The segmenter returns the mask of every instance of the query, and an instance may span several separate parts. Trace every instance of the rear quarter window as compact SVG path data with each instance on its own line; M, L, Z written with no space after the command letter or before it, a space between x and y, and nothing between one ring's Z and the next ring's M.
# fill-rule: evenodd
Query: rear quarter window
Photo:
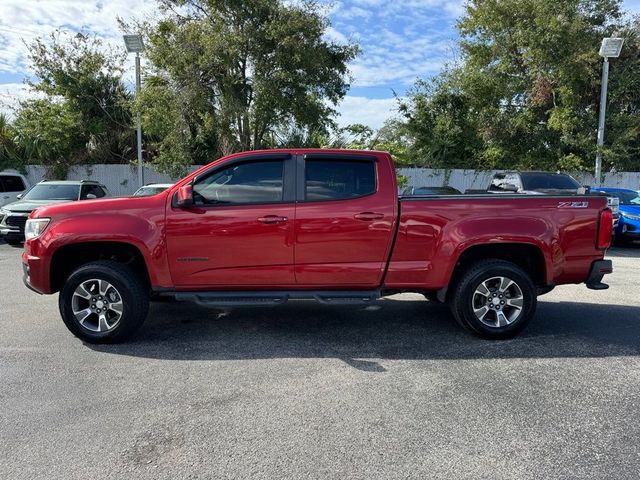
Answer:
M352 199L375 193L376 189L376 170L375 162L367 160L323 160L307 159L305 166L305 200L310 201L337 200Z
M23 181L21 177L13 175L2 175L0 178L0 191L7 192L21 192L25 190L25 186Z

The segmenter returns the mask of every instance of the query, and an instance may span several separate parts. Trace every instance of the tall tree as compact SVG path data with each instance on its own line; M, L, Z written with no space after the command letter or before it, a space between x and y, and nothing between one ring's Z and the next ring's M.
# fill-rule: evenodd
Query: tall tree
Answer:
M63 176L70 166L81 163L121 163L128 160L134 149L135 142L131 113L131 99L122 80L124 59L123 52L115 53L107 49L101 40L89 35L56 31L47 40L38 38L29 47L29 57L34 76L28 83L38 99L23 102L17 112L15 126L18 137L23 145L29 147L34 160L53 167L57 176Z
M605 169L640 168L638 96L640 89L638 23L627 23L617 0L471 0L459 22L461 62L447 71L427 89L419 84L404 109L418 146L425 145L430 161L447 166L458 166L466 157L468 165L492 168L530 168L574 170L591 168L596 150L595 142L599 101L601 61L598 51L602 37L616 35L625 36L625 44L621 57L611 61L610 90L605 153ZM453 127L438 130L437 125ZM447 108L438 108L443 101Z
M335 106L348 90L347 64L358 52L357 45L332 43L324 35L329 24L316 2L286 2L282 0L159 0L165 17L156 24L146 24L147 54L150 64L143 99L139 107L144 115L146 129L163 126L155 130L160 164L166 167L189 164L203 155L214 155L267 147L277 143L278 132L288 130L294 125L302 131L322 131L330 125ZM168 108L161 110L153 104L160 99Z

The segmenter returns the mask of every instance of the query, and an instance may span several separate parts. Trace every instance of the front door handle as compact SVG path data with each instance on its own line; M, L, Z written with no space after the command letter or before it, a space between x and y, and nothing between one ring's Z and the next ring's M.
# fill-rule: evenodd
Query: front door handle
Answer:
M258 221L265 224L268 224L283 223L288 221L288 218L284 216L270 215L269 215L262 217L258 218Z
M373 212L360 212L362 213L355 214L354 217L355 219L363 221L369 221L378 220L384 218L384 214Z

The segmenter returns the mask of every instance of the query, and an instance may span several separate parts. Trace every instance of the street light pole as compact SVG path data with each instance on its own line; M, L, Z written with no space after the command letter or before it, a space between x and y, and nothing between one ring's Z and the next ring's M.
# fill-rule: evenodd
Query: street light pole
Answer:
M608 81L609 67L609 58L617 58L620 54L624 42L624 38L604 38L600 47L599 54L603 59L602 77L600 101L599 116L597 138L597 147L595 167L595 180L596 186L600 186L602 178L602 149L604 142L604 136L606 108Z
M597 146L595 170L595 181L597 186L600 186L601 180L602 158L602 152L601 152L604 142L604 134L606 110L606 105L608 82L609 64L608 57L604 57L602 72L602 77L600 101L599 117L597 139Z
M141 117L139 109L137 109L136 118L137 140L137 149L138 171L138 179L139 187L144 186L144 174L142 152L142 138ZM136 100L140 99L139 98L141 86L140 61L139 52L136 52L135 62L136 76L136 91L135 89Z
M125 35L123 36L126 48L129 53L135 53L135 72L136 78L135 97L138 101L141 87L140 58L139 53L144 50L144 44L141 35L133 34L135 35ZM144 177L142 151L142 140L141 117L138 109L136 116L137 150L138 183L141 188L144 184Z

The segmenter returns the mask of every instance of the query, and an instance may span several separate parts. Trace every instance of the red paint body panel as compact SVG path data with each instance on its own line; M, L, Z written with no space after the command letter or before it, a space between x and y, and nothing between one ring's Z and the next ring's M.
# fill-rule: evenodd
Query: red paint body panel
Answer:
M474 197L455 196L444 198L425 200L401 200L401 218L396 240L385 282L386 288L421 288L429 290L436 290L447 286L456 263L463 251L475 245L509 243L532 245L539 249L545 260L546 280L548 284L580 283L586 280L592 261L603 259L603 252L595 249L598 212L606 207L606 199L590 197L590 208L574 209L558 209L558 203L562 200L557 197L525 196L519 198L490 196Z
M543 254L546 283L553 284L585 282L592 262L603 258L604 252L596 249L599 212L607 207L605 197L588 197L588 208L558 208L561 201L574 201L576 197L517 196L458 196L398 201L394 167L390 156L383 152L293 149L241 153L220 159L181 180L165 192L149 197L103 199L54 205L33 211L32 217L49 217L52 221L40 238L26 241L23 262L29 266L29 285L41 293L51 293L50 266L53 255L60 247L87 242L123 242L137 247L146 263L152 285L156 289L181 290L373 289L436 290L447 286L459 256L469 247L486 244L515 243L535 246ZM377 191L373 194L353 199L313 202L304 201L259 205L176 208L171 203L178 189L209 169L239 158L268 153L286 153L294 157L319 152L326 154L365 155L376 159ZM272 215L287 219L277 223L265 223L257 219Z
M293 228L296 204L282 204L179 209L168 206L166 222L169 265L175 286L180 289L186 287L197 290L213 286L256 287L274 285L294 285L295 281L293 268L294 256ZM288 218L286 222L270 224L261 223L258 218L274 215Z
M377 190L375 194L355 199L313 202L299 202L296 207L295 238L295 275L297 284L307 286L324 286L332 288L375 288L380 285L389 256L396 224L397 212L397 187L395 181L395 172L389 159L380 156L376 163Z

